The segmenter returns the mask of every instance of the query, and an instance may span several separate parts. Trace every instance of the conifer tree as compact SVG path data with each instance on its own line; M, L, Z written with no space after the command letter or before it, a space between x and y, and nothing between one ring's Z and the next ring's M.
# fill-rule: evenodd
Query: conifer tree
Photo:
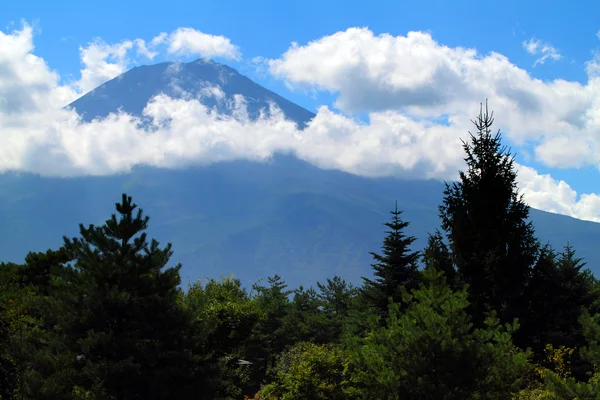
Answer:
M65 248L73 260L75 273L70 284L72 291L71 304L65 303L64 337L78 372L72 380L73 386L84 392L93 392L97 399L111 398L126 399L146 398L150 399L193 398L200 393L210 394L211 387L208 383L211 370L204 362L204 357L199 347L202 338L193 338L192 318L177 304L180 297L180 266L166 267L172 254L171 245L161 248L155 239L148 244L146 230L149 219L133 202L131 198L123 194L122 202L116 204L117 213L102 226L80 226L80 238L65 239Z
M409 291L417 287L419 276L418 266L419 252L411 252L410 247L416 239L412 236L407 236L404 232L410 223L401 219L402 210L398 210L397 202L390 221L385 223L389 230L383 242L382 254L370 252L375 262L372 266L374 271L375 279L370 279L363 277L364 282L363 291L365 297L374 308L378 310L379 316L386 318L390 298L395 302L400 302L402 295L402 287Z
M475 134L470 133L470 142L463 142L467 171L460 171L460 180L451 185L446 183L443 202L439 209L443 229L446 233L459 279L468 285L475 321L481 322L486 309L495 309L503 322L511 322L513 318L523 314L524 292L539 251L539 243L534 234L534 228L528 220L529 208L517 190L517 175L514 165L514 158L502 144L500 133L492 134L491 127L494 121L493 114L488 113L487 102L484 113L482 108L476 121L472 121L477 129Z

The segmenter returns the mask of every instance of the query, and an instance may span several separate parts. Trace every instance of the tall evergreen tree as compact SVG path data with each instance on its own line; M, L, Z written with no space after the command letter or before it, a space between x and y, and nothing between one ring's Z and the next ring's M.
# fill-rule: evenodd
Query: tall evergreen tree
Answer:
M167 268L172 252L170 243L163 249L155 239L148 243L145 231L150 219L132 202L132 198L123 194L122 202L116 204L117 213L102 226L80 226L81 238L65 239L65 248L75 262L71 286L71 301L64 304L65 321L63 335L78 371L71 383L85 392L93 392L97 399L148 399L193 398L201 393L209 394L211 389L208 383L210 368L204 364L199 338L194 338L192 317L178 304L180 296L180 265Z
M411 236L407 236L404 231L410 223L401 219L402 211L397 208L397 202L390 221L385 224L389 229L383 243L382 254L370 252L375 262L372 266L375 276L373 280L363 277L364 282L363 291L366 298L378 311L381 317L386 318L390 298L395 302L401 302L403 287L409 291L418 286L419 275L418 266L419 252L411 252L410 247L417 238Z
M529 208L518 193L514 158L502 144L500 132L492 135L491 128L495 118L488 111L487 104L484 113L482 108L476 121L472 121L477 129L477 134L470 133L470 142L463 142L467 171L460 171L460 181L446 185L443 202L439 209L443 229L446 233L459 279L469 285L470 299L476 321L482 322L485 311L490 308L496 310L504 323L522 315L524 292L539 252L539 243L534 234L534 228L528 220Z

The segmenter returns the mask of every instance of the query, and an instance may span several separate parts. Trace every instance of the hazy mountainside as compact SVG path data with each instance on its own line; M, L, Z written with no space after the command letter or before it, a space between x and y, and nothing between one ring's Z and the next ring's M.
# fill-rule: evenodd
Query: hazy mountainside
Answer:
M423 247L428 233L439 227L437 208L442 197L443 183L435 181L412 181L393 179L368 179L336 171L322 170L288 155L278 155L269 163L239 161L215 164L207 167L174 170L139 167L129 174L111 176L62 179L20 174L0 175L0 216L4 222L0 231L0 260L21 261L28 250L42 250L60 245L62 235L77 235L79 223L100 223L110 216L123 190L131 195L151 218L149 234L162 242L171 241L174 246L174 261L183 263L183 280L234 274L248 284L259 278L278 273L292 285L307 284L338 274L357 283L362 275L371 275L369 251L379 251L385 233L383 223L387 221L395 200L405 212L404 217L412 223L407 232L418 237L417 247ZM177 89L192 93L206 87L218 85L228 98L238 93L247 97L250 111L255 115L271 101L275 102L289 118L305 124L314 114L265 89L228 67L213 62L195 62L186 64L166 63L136 68L108 82L74 102L73 106L88 119L121 109L138 114L153 95L163 92L175 96L173 81L178 83ZM600 225L532 209L532 216L540 238L558 247L570 242L596 272L600 262L595 242L600 235ZM209 98L202 98L203 104L220 106Z

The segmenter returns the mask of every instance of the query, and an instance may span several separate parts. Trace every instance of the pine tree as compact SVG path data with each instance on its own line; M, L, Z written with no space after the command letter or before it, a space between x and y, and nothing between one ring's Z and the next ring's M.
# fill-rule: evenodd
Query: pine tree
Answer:
M318 296L322 303L322 310L327 320L325 336L329 338L328 343L335 343L341 340L343 331L349 321L358 292L358 290L339 276L334 276L332 279L328 278L326 284L317 283L319 290Z
M377 310L381 317L386 318L390 298L395 302L400 302L402 295L402 287L409 291L417 287L419 279L418 262L420 252L411 252L410 247L416 239L412 236L407 236L403 231L409 226L409 222L403 221L401 217L402 211L398 210L396 201L396 208L391 212L392 216L391 222L384 223L389 229L383 243L382 254L370 252L375 262L372 266L376 278L372 280L364 277L363 293L371 305Z
M155 239L148 243L146 232L149 219L133 202L131 198L123 194L122 202L115 204L119 217L115 214L102 226L80 226L81 238L65 239L65 248L73 260L75 273L69 283L72 294L64 304L65 321L63 334L78 372L73 379L73 386L84 392L93 392L98 399L108 398L129 399L146 398L150 399L191 398L199 393L210 393L211 387L207 382L212 368L206 365L197 338L193 338L192 318L178 304L180 296L180 265L167 268L172 252L170 243L163 249Z
M474 124L478 130L476 134L470 133L470 143L463 142L467 171L460 171L460 181L446 185L443 202L439 209L443 229L447 235L453 260L457 270L458 278L469 286L470 299L476 321L481 322L486 309L495 309L503 322L511 322L513 318L522 315L524 292L539 251L539 243L534 234L534 228L528 220L529 208L518 193L514 158L506 148L502 146L500 132L492 136L491 127L494 121L493 114L488 113L487 105L484 113L482 108Z

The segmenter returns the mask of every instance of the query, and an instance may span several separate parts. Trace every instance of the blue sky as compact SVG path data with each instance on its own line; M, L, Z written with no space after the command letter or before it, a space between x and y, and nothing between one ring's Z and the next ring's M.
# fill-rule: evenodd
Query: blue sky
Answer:
M319 90L309 92L289 88L282 76L258 71L252 61L257 57L274 60L281 58L293 41L304 47L310 42L355 27L367 27L375 35L405 36L411 31L427 32L441 46L475 49L482 57L493 51L507 57L511 64L528 72L529 76L549 83L556 79L587 84L586 62L593 59L595 51L600 49L598 12L600 8L595 1L568 2L564 1L491 1L487 2L461 1L360 1L251 1L120 1L84 2L63 0L59 2L36 1L20 2L3 2L0 6L0 30L6 33L18 28L22 20L34 25L34 53L46 61L49 67L59 73L63 84L80 79L82 66L80 49L87 46L97 37L107 44L140 38L149 41L161 32L172 32L182 27L190 27L208 34L224 36L240 49L241 58L237 60L214 58L237 69L263 85L314 112L323 104L335 109L335 101L340 99L339 93ZM518 154L517 162L534 168L539 174L551 174L554 179L566 181L579 194L600 192L597 163L589 162L577 167L557 167L532 156L535 144L514 145ZM524 43L532 40L551 47L560 57L535 64L542 54L529 54ZM177 60L190 61L198 56L160 53L152 62ZM497 119L500 128L506 115L498 114ZM474 116L478 109L468 109L466 113ZM283 74L290 80L291 73L286 69ZM146 60L134 60L133 64L150 62ZM493 109L495 99L491 96L490 104ZM355 116L364 117L365 113L358 112Z

